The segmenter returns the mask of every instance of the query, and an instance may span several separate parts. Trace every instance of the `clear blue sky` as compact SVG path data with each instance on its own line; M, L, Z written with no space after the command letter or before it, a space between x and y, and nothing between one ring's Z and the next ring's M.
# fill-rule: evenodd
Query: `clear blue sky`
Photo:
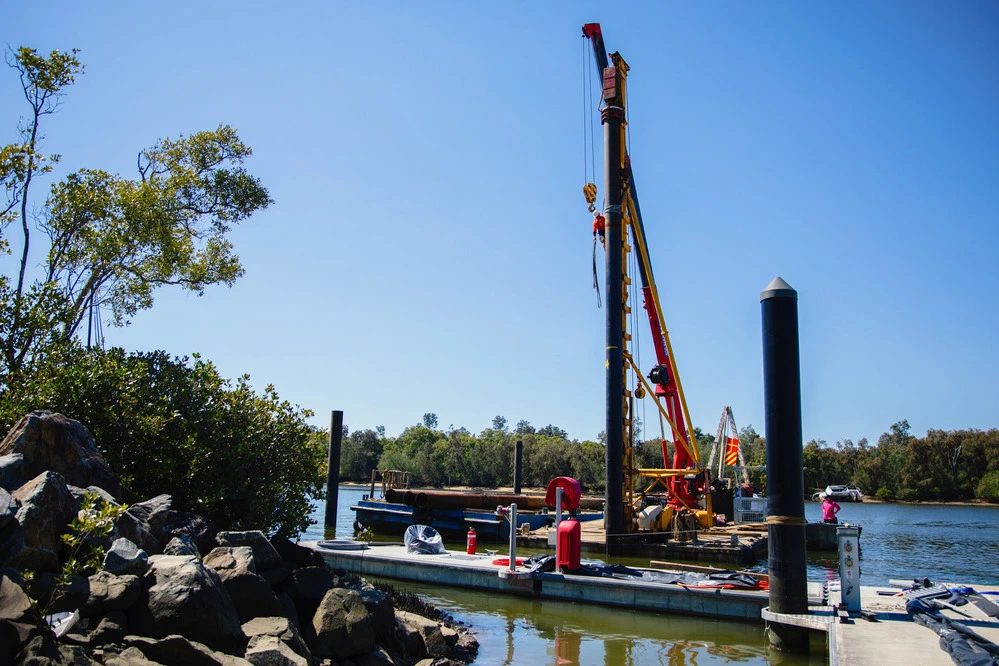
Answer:
M630 148L665 315L695 424L713 434L723 405L732 405L738 425L764 431L759 292L778 274L799 291L804 437L829 440L875 438L897 420L908 419L914 431L999 426L999 266L999 4L989 0L906 2L616 3L242 2L14 4L4 10L0 41L42 50L79 48L88 68L45 128L47 150L63 154L62 172L88 166L134 176L136 152L159 138L231 124L255 151L247 167L268 186L275 204L237 229L232 238L247 273L233 288L212 288L202 298L167 290L126 329L107 328L107 342L127 349L199 352L230 378L248 372L258 388L272 382L284 398L318 412L314 423L327 426L330 409L342 409L351 428L385 427L391 436L435 411L441 424L481 431L497 415L561 426L574 438L593 439L604 427L603 317L591 287L591 219L583 201L583 65L592 66L579 31L582 22L601 21L607 44L630 62ZM14 141L17 117L25 111L14 72L0 72L0 142ZM642 361L650 367L653 356L646 338Z

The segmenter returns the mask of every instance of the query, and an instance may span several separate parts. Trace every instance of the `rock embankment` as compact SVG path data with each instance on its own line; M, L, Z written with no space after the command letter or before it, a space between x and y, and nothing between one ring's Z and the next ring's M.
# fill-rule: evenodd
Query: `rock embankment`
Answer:
M110 666L277 666L457 664L472 661L478 646L469 632L395 608L392 596L341 570L329 570L319 555L287 540L271 540L259 531L219 531L204 517L171 509L172 497L163 495L130 505L116 520L113 532L102 545L106 550L101 569L89 576L57 580L70 552L62 540L86 493L97 494L103 502L116 503L122 487L101 457L89 432L81 424L58 414L37 411L25 417L0 443L0 665L103 664ZM72 613L79 618L68 631L52 631L40 614Z

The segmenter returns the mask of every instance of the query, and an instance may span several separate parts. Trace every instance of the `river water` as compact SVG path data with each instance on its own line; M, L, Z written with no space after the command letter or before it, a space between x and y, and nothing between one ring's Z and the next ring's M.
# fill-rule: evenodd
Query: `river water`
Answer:
M481 648L476 664L642 665L703 666L718 664L769 664L763 628L753 624L641 612L490 594L466 589L393 582L397 589L421 595L476 631ZM868 504L842 504L841 521L862 525L862 584L886 585L889 579L930 578L935 581L958 582L972 585L999 584L999 507L981 506ZM349 507L360 499L366 488L340 487L336 536L347 537L353 534L353 513ZM824 581L837 576L836 553L809 552L808 580ZM324 505L319 502L312 516L317 523L303 534L302 539L323 539ZM822 644L814 645L812 660L784 660L782 664L824 664ZM820 519L820 505L806 502L806 518L812 522ZM626 559L613 561L634 565L648 562ZM766 570L765 560L754 568ZM463 544L448 544L452 548L464 548Z

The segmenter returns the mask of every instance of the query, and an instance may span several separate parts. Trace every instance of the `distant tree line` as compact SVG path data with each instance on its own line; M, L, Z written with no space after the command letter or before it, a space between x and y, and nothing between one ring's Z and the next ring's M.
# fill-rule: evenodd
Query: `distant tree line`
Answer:
M554 476L574 476L589 490L603 490L605 479L605 454L603 433L594 441L569 440L565 430L551 424L538 429L523 419L511 430L505 417L495 417L492 426L475 435L463 427L439 430L436 414L427 413L421 423L406 428L398 437L386 437L384 427L353 431L343 428L340 479L346 481L369 481L372 469L392 469L410 471L415 485L438 487L465 486L490 488L512 485L515 441L524 442L523 481L527 487L544 487ZM907 420L895 422L873 447L865 439L828 444L823 440L810 440L803 447L803 472L806 491L812 493L832 484L856 484L869 495L886 500L964 500L976 498L999 503L999 429L947 431L929 430L924 438L912 437ZM758 491L766 493L766 440L750 425L739 431L740 443L752 486ZM661 438L640 440L635 447L635 466L641 468L664 467ZM703 465L707 465L715 438L695 427L694 435Z

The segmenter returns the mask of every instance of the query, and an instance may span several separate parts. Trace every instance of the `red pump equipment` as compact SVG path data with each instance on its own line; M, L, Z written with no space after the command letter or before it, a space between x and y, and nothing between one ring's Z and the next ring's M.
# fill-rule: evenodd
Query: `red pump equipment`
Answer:
M561 570L574 570L580 568L581 550L581 530L579 522L575 518L576 512L579 506L581 495L581 487L578 481L569 477L557 477L548 484L546 491L546 503L558 511L568 510L570 514L569 518L560 522L557 532L557 567ZM560 487L563 491L561 506L556 507L557 499L557 491Z

